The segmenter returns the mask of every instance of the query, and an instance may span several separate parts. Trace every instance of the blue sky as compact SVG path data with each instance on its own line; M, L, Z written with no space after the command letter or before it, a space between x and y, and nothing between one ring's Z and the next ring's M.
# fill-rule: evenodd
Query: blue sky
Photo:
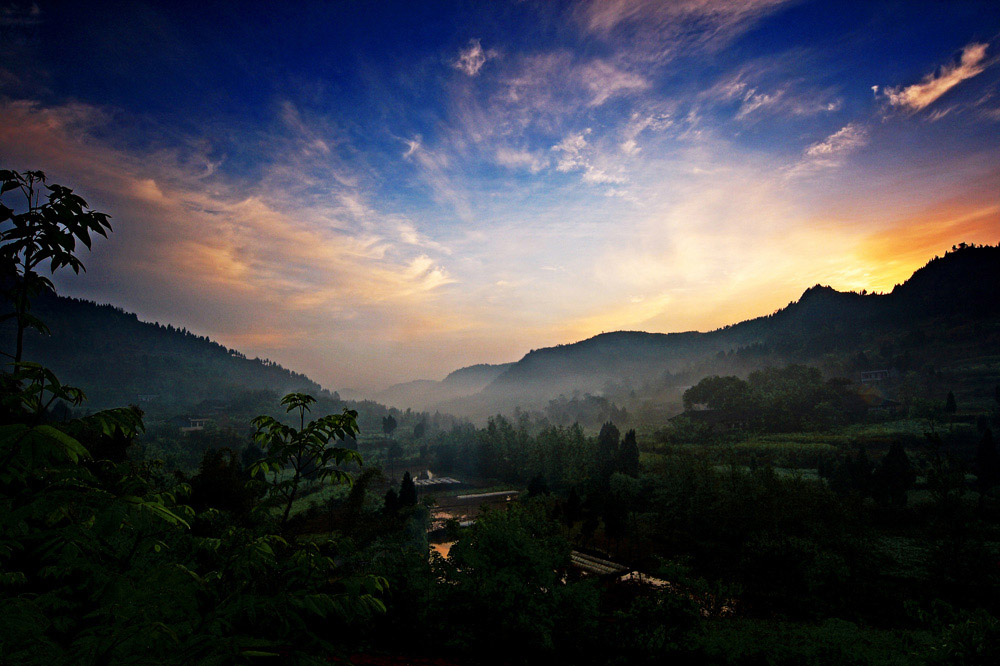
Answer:
M334 388L371 389L418 377L438 378L464 364L514 360L532 348L574 341L606 330L704 330L775 310L817 282L840 288L886 290L954 243L1000 241L1000 11L995 2L841 2L608 0L601 2L332 2L279 7L273 3L102 3L0 2L0 158L5 168L44 170L114 217L115 234L86 259L88 274L57 279L63 293L110 302L291 366Z

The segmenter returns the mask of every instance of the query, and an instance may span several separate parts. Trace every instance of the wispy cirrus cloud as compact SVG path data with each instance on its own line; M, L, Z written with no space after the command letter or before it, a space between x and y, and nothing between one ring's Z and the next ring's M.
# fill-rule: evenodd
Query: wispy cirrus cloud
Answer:
M580 5L576 13L577 20L586 31L601 38L612 40L629 39L630 58L647 62L663 62L687 50L698 48L720 48L751 28L762 18L789 0L741 0L730 2L714 0L682 0L674 2L664 2L660 0L590 0Z
M496 149L496 162L501 165L510 168L515 168L526 169L534 174L540 172L549 166L550 162L547 156L524 149L516 149L504 146L502 146Z
M839 111L843 106L843 100L834 89L818 86L801 75L802 61L810 58L809 54L799 49L779 57L770 57L743 64L735 71L727 74L697 96L698 103L711 108L727 108L734 103L738 106L733 118L738 121L748 121L774 117L806 117Z
M601 160L601 156L593 145L588 142L587 137L592 133L592 129L588 128L580 132L570 134L557 144L552 147L552 151L558 155L556 169L561 172L581 172L581 178L585 183L599 185L620 185L626 183L627 179L619 168L614 168L609 160ZM617 192L613 191L609 193L616 196Z
M942 66L939 71L927 75L920 83L904 86L885 88L884 92L891 106L914 112L920 111L932 104L961 82L974 77L983 72L989 64L986 59L988 44L973 42L964 47L958 62Z
M621 140L618 145L621 152L627 155L635 155L640 152L641 148L639 141L640 137L646 132L660 133L675 125L672 111L665 109L662 104L659 108L636 111L631 114L621 132Z
M492 49L487 50L483 48L480 39L472 38L465 49L461 50L457 58L453 61L452 66L471 77L478 75L487 61L500 55L496 50Z
M810 145L804 152L807 157L821 160L830 161L867 144L868 140L868 132L864 126L852 122L845 126L822 141Z
M602 58L578 59L566 51L552 51L526 55L516 60L500 79L500 95L494 102L535 110L549 110L564 113L568 110L575 112L587 107L598 107L615 98L625 97L646 91L651 87L651 82L644 74Z
M637 73L622 69L604 60L594 60L580 67L577 73L584 85L589 89L591 96L589 103L592 106L600 106L613 97L647 90L651 84L645 77Z

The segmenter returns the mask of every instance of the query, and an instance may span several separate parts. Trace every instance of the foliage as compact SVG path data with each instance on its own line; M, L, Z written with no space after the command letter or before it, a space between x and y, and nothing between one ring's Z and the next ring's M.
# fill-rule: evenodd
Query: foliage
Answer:
M446 612L453 621L466 628L472 635L458 636L458 640L475 641L476 648L487 654L505 654L518 658L511 649L514 645L528 653L551 649L552 632L558 605L559 573L569 562L569 546L560 535L557 526L547 520L539 506L514 506L510 511L491 511L481 516L471 531L452 548L450 561L453 566L445 570L451 588Z
M348 448L330 446L330 442L336 439L343 440L358 433L356 412L345 408L342 414L333 414L305 423L305 413L316 399L307 394L291 393L282 398L281 403L288 412L298 411L300 427L296 429L266 415L259 416L251 422L256 429L255 441L262 449L264 457L253 464L250 471L253 476L262 476L269 482L268 499L282 507L281 527L286 525L294 502L306 480L310 478L320 482L351 483L351 477L337 466L350 462L363 463L359 452ZM291 469L291 476L282 476L287 467Z
M720 422L733 426L771 432L789 432L827 427L834 424L857 420L867 409L856 387L848 381L835 379L824 382L820 371L814 367L793 364L782 368L771 367L751 372L745 381L734 376L705 378L684 393L685 406L705 405L718 414Z
M54 184L48 185L44 172L0 170L0 263L3 279L13 278L13 284L4 295L14 304L14 313L3 316L3 320L12 317L16 320L16 344L13 359L16 364L22 361L24 332L29 326L46 333L46 326L29 312L31 299L46 289L53 289L52 281L38 272L39 266L46 265L51 273L63 267L68 267L76 273L86 269L75 253L79 242L90 249L93 235L106 236L111 227L107 215L89 209L86 202L69 188ZM9 191L18 191L24 198L24 209L20 212L2 203L2 196ZM48 190L43 202L42 188Z

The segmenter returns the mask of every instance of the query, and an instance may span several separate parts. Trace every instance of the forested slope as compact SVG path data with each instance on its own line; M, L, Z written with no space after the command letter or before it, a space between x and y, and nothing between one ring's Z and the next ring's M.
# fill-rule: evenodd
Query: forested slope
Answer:
M37 297L31 311L48 326L50 336L28 331L25 342L25 359L39 362L50 368L66 383L85 388L89 407L94 409L125 404L141 404L144 409L154 411L188 407L206 400L228 401L242 393L264 390L281 394L295 389L316 393L322 391L318 383L268 360L250 359L203 336L197 336L183 329L140 321L136 315L113 306L59 296L50 292ZM6 347L13 337L5 332L0 337Z

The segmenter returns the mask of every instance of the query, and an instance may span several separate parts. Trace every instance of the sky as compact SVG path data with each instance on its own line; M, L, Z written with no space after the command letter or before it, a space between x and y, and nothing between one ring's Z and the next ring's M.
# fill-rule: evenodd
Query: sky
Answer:
M163 2L0 2L0 168L42 170L112 216L114 233L83 257L87 273L56 275L59 293L119 305L146 320L172 324L307 374L329 388L369 391L416 378L438 379L465 364L515 361L530 350L617 330L708 330L783 308L814 283L847 290L886 291L954 244L1000 242L1000 6L991 1L811 2L807 0L640 0L481 2Z

